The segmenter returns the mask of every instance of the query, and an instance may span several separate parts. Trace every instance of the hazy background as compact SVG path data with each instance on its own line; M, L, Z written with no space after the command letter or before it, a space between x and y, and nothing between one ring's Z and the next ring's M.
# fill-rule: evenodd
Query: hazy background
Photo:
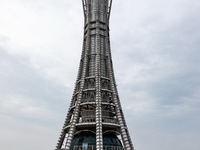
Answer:
M200 0L113 0L113 4L110 23L111 35L111 45L115 74L121 101L131 136L136 150L200 150L200 62ZM50 150L55 148L70 102L78 70L79 61L81 53L83 32L83 19L82 4L81 0L0 0L0 150Z

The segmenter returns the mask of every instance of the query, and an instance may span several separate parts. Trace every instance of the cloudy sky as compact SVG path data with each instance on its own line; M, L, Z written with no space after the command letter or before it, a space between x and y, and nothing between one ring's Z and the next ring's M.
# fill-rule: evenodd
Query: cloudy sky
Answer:
M200 144L200 56L200 0L128 0L124 1L120 0L114 0L113 4L110 24L111 32L111 47L116 79L123 109L132 139L136 150L200 150ZM0 121L0 150L49 150L55 148L71 98L78 70L79 61L81 52L83 32L83 21L82 4L81 0L0 0Z

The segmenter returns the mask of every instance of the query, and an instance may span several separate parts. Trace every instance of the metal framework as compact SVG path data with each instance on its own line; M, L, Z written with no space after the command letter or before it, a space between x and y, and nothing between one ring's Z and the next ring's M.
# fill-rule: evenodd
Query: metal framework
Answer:
M111 56L110 46L109 31L109 21L112 3L112 0L82 0L83 9L84 17L84 33L82 53L78 74L70 106L55 150L79 150L83 148L80 146L72 146L74 136L82 132L90 132L96 134L96 144L88 146L88 150L110 150L108 149L117 150L134 150L133 146L127 127L122 110L117 90L114 74ZM122 146L114 146L104 145L103 140L105 133L112 133L121 138L122 142Z

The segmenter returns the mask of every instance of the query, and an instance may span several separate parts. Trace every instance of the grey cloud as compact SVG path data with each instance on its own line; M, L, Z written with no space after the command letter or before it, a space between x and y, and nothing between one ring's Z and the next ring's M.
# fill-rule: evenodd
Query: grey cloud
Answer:
M66 109L62 107L63 103L65 103L67 107L66 102L71 100L65 95L70 95L71 90L67 90L67 88L50 80L46 79L36 70L30 67L29 61L25 58L16 57L16 56L6 53L5 51L1 49L0 51L1 69L0 77L1 88L0 86L1 93L1 97L7 98L11 96L22 97L27 98L27 103L29 98L30 99L32 100L36 106L41 107L43 107L51 112L52 116L54 111L55 115L60 116L59 112L65 113ZM32 116L29 114L18 114L20 113L13 110L11 110L1 109L1 113L5 114L6 115L12 115L12 116L23 120L24 117L30 121L35 118L33 113ZM1 101L8 101L5 99ZM39 114L35 114L36 116ZM48 121L47 119L44 120ZM40 113L43 114L43 112Z
M114 68L122 105L132 138L136 149L144 150L148 149L161 150L159 149L187 150L185 149L199 150L199 131L200 121L198 116L199 112L200 85L199 80L200 73L199 46L200 33L199 28L200 24L199 7L198 1L183 1L179 0L169 1L148 1L144 0L140 1L133 1L129 0L125 2L117 1L113 1L113 7L111 17L111 44ZM56 143L57 138L68 106L71 96L73 87L67 88L51 79L47 79L41 72L33 68L29 62L29 57L20 57L10 53L6 52L7 48L5 46L0 52L1 67L0 80L3 87L0 87L1 93L12 95L18 94L28 98L35 99L37 105L44 105L53 113L55 120L47 119L30 119L24 118L19 114L14 115L9 112L4 111L2 115L7 122L5 126L12 121L21 126L25 123L30 122L31 131L35 131L35 127L37 123L40 132L44 131L46 127L50 127L50 130L54 130L54 133L46 134L42 138L54 136L46 141L47 146L43 146L41 141L36 140L28 143L34 146L34 143L40 143L36 149L44 149L53 148L53 144L49 145L48 143ZM74 25L82 27L80 21L76 21L77 17L81 19L82 15L81 2L63 1L58 2L50 1L34 1L30 0L25 2L31 9L42 11L45 7L49 9L55 9L62 12L62 19L67 19L69 26L62 32L73 35L66 42L69 47L69 51L73 50L70 45L76 43L76 36L79 36L78 29L72 33L71 30L74 30ZM21 128L19 133L14 130L16 136L23 135L31 136L27 134ZM9 113L11 120L5 118L5 114ZM18 144L14 143L15 147L24 148ZM39 137L34 135L31 139ZM19 141L27 147L23 141ZM10 131L7 127L5 131ZM4 39L3 43L7 42ZM2 131L6 128L1 128Z
M59 130L61 128L63 120L61 120L65 117L66 109L67 105L67 101L70 101L69 96L66 96L72 91L61 85L53 81L47 79L39 72L33 68L31 66L28 59L23 57L16 56L7 52L5 48L0 47L0 66L1 70L0 75L0 91L1 100L0 104L1 128L1 136L5 138L0 140L2 148L11 149L17 147L21 149L29 148L30 149L39 149L43 147L54 147L58 136ZM47 144L43 145L44 143L48 143L52 140L51 144ZM12 144L8 144L12 141ZM63 107L64 104L66 107ZM57 129L53 128L57 127Z
M163 11L159 14L155 14L147 20L141 20L141 24L136 21L140 26L134 25L135 15L130 19L130 15L120 23L120 21L114 25L114 30L116 30L118 23L126 27L116 32L112 42L113 58L118 86L119 91L125 114L136 149L146 150L147 149L172 149L176 150L183 149L191 149L191 147L196 150L200 148L198 143L199 135L199 129L200 121L198 117L200 104L199 101L200 82L199 78L200 74L200 62L199 58L200 54L199 48L200 46L199 41L200 35L199 28L200 24L199 17L199 5L195 5L191 2L183 7L175 6L178 11L174 10L174 17L172 12L167 12L162 16ZM154 12L154 8L146 10L150 13ZM128 27L128 21L132 26ZM179 2L181 6L184 2ZM141 110L137 108L142 106Z

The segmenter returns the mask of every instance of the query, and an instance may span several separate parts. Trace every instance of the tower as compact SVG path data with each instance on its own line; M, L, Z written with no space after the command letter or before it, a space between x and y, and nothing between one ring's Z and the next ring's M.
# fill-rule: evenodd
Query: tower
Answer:
M84 17L84 32L82 52L79 69L74 91L70 105L58 143L55 150L134 150L124 117L118 94L114 75L110 49L109 28L109 20L111 9L112 0L82 0Z

